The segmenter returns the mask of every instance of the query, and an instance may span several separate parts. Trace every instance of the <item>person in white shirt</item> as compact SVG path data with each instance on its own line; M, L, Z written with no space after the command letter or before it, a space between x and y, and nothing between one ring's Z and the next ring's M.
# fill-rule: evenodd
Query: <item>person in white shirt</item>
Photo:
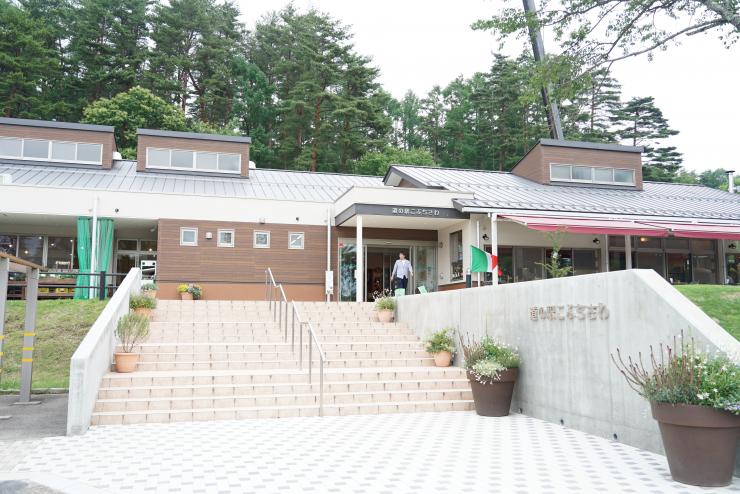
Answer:
M400 251L399 255L399 259L395 262L391 276L394 281L395 289L401 288L406 289L409 278L413 272L412 266L409 260L407 260L404 253Z

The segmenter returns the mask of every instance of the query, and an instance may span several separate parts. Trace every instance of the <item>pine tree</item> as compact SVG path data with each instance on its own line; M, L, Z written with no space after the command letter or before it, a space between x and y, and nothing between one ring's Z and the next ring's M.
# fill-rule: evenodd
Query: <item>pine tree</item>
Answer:
M614 113L611 120L617 127L616 131L622 141L626 141L634 146L643 146L645 150L643 157L643 180L670 181L675 178L682 162L681 154L672 146L661 146L661 141L671 136L678 134L677 130L672 129L659 108L655 106L653 97L637 97L630 100Z

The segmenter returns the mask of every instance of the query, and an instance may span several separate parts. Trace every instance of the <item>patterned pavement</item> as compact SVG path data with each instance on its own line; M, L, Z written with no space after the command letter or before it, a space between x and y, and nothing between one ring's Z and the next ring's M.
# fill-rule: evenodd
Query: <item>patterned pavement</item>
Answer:
M477 493L492 492L553 494L582 492L661 493L740 492L740 481L725 489L701 489L671 482L664 457L522 415L499 418L482 418L471 412L432 413L156 424L95 427L84 436L43 438L15 467L15 472L42 472L78 482L112 493L400 493Z

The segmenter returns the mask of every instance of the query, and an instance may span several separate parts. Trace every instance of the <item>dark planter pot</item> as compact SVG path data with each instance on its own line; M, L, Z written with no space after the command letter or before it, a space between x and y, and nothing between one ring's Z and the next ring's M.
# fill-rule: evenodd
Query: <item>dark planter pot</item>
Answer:
M651 402L652 416L658 421L667 459L672 477L675 481L691 485L711 487L725 486L731 484L735 462L737 441L740 436L740 417L724 411L702 406L681 404L679 405Z
M468 371L468 377L472 391L477 414L482 416L499 417L508 415L510 410L514 386L518 375L518 368L504 370L497 381L485 384L478 382Z

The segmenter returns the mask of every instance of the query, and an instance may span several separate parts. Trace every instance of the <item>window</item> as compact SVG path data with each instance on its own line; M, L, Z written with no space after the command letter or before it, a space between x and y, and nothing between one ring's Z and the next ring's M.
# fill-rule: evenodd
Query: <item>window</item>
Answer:
M197 246L198 228L180 228L180 246Z
M614 185L634 185L635 181L635 171L630 169L623 169L608 167L601 167L577 165L550 164L550 177L551 181L607 184Z
M254 248L270 248L270 232L260 231L255 231L254 234L254 245L253 243Z
M450 258L450 280L451 282L463 280L464 275L463 272L463 246L462 231L458 231L450 234L449 240Z
M22 139L16 138L2 137L0 140L0 156L15 158L20 158L22 155Z
M134 251L138 250L138 244L137 240L127 239L119 239L117 242L117 250L127 250Z
M158 168L190 170L223 173L239 173L241 166L241 155L237 154L172 149L147 148L147 168Z
M74 238L68 237L57 237L49 236L48 238L46 266L54 270L70 270L76 268L76 243Z
M218 234L217 243L217 247L234 247L234 230L230 229L219 229L217 233Z
M0 252L1 252L15 256L17 248L17 237L14 235L0 235Z
M304 242L305 236L303 232L294 232L289 234L289 249L304 249Z
M102 164L102 145L98 144L43 140L37 139L28 139L4 137L0 137L0 156L5 157L38 160L46 160L54 162L97 164Z
M25 260L41 265L43 264L44 236L20 236L19 240L18 257Z
M148 252L156 252L157 250L157 241L155 240L141 240L140 242L140 246L139 250L141 251Z

